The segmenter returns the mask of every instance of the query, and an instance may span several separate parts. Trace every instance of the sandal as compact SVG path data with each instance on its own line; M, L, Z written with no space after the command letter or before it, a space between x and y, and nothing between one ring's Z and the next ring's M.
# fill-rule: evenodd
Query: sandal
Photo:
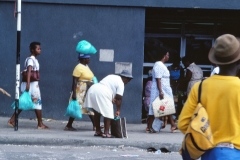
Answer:
M113 135L109 134L102 134L102 138L115 138Z
M179 129L176 127L173 128L172 126L171 131L173 133L175 132Z
M10 123L10 119L7 123L8 125L9 126L13 128L15 127L15 124L11 122Z
M49 127L44 125L40 126L38 126L37 129L49 129Z
M150 129L148 127L145 129L146 133L150 133Z
M95 132L94 136L102 136L103 134L103 132L97 133L99 132Z
M148 129L151 131L148 133L157 133L157 131L156 131L152 128Z
M72 127L67 127L67 125L64 129L64 131L76 131L78 130Z
M163 129L167 126L166 125L167 124L162 125L161 129Z

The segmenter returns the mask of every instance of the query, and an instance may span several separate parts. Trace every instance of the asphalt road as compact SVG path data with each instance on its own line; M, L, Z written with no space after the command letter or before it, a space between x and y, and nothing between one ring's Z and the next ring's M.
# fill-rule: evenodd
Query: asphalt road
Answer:
M155 160L181 160L180 154L176 152L166 153L161 153L159 154L147 152L147 151L142 149L131 147L117 146L119 147L107 146L85 146L81 147L71 146L54 146L22 145L0 145L0 160L57 160L65 160L69 159L74 160L103 160L101 159L108 160L124 160L128 159L135 160L144 160L148 159Z

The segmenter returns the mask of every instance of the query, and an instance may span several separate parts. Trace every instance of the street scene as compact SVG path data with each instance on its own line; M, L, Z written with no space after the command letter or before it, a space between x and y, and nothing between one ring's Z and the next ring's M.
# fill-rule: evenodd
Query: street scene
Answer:
M240 6L238 2L227 0L220 3L214 0L189 1L161 0L134 0L128 1L108 0L0 0L0 75L0 160L63 160L67 159L78 160L83 159L90 160L123 160L127 159L140 160L150 159L173 160L235 160L240 159L240 131L239 127L240 107L240 33Z

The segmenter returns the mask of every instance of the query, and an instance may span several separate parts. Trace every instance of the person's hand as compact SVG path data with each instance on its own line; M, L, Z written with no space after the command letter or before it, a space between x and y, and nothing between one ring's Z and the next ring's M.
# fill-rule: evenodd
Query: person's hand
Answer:
M30 86L28 85L26 85L26 87L25 91L28 92L29 92L29 90Z
M161 99L164 99L164 95L162 91L159 95L160 100Z
M72 100L76 100L76 96L73 96L72 94Z
M116 116L120 116L120 111L116 111L115 117Z
M115 97L112 101L113 104L116 104L116 100Z

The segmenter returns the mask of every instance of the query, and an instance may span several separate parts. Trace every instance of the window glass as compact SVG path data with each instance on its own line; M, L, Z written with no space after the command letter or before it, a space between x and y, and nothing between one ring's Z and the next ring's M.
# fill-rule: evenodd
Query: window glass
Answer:
M158 53L155 49L155 47L159 47L161 51L161 49L166 49L168 50L170 54L170 58L168 62L166 63L172 63L174 57L180 55L180 49L181 39L179 38L168 38L165 37L161 38L147 38L145 39L144 58L144 62L147 63L154 63L157 61L161 60L161 58Z
M211 64L209 60L208 59L208 54L212 45L212 40L210 39L205 39L207 40L201 39L197 39L194 37L187 37L186 40L186 56L190 56L194 61L196 64L200 64L209 65Z

